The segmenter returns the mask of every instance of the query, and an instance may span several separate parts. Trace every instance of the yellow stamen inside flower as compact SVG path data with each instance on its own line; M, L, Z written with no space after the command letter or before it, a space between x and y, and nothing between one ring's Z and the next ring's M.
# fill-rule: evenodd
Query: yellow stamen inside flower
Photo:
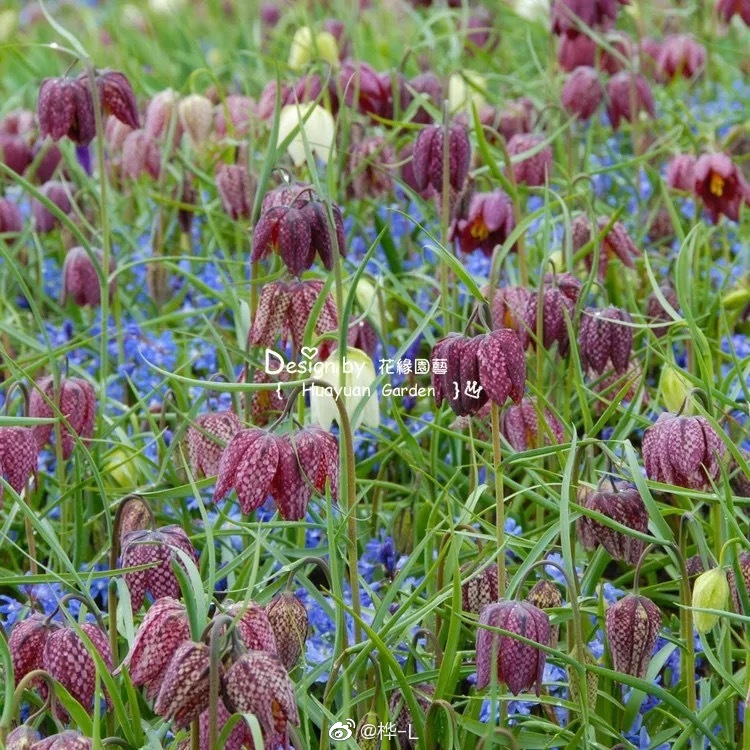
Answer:
M485 240L489 235L489 230L483 220L479 219L473 222L470 229L470 233L473 238L481 240Z
M710 180L709 189L712 194L720 198L723 194L725 182L724 178L720 175L715 172L712 172Z

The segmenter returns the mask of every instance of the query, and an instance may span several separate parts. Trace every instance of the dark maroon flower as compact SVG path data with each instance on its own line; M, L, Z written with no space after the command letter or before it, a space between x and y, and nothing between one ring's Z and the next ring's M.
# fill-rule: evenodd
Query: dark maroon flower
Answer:
M743 201L750 203L750 188L745 181L741 172L726 154L722 153L703 154L696 162L694 168L694 191L703 201L714 223L718 222L721 214L725 215L733 221L738 221L740 207Z
M361 319L350 324L347 337L347 343L349 347L356 348L364 352L374 359L379 341L378 334L370 323L365 319Z
M209 706L209 681L210 651L207 644L187 641L180 645L174 653L164 674L154 706L155 713L174 722L175 727L180 728L186 727L194 720L199 718L201 714ZM223 669L219 664L219 674Z
M729 480L734 494L739 497L750 498L750 473L746 473L739 465L736 459L732 457L729 468L730 479ZM750 462L750 453L745 451L743 454L746 462Z
M95 695L96 667L92 655L82 639L72 626L64 626L52 632L46 640L42 657L42 667L53 677L62 684L75 699L79 701L84 708L90 709L93 705ZM90 640L109 671L113 671L113 659L107 634L94 624L85 623L79 627Z
M97 404L96 394L91 383L78 377L60 378L59 390L54 392L54 376L46 376L38 381L31 391L29 399L29 416L39 418L58 419L58 412L64 417L60 427L63 458L67 460L72 453L78 437L85 443L93 437ZM53 424L42 424L32 427L39 449L49 442L53 431ZM49 401L55 404L55 409L50 405Z
M694 156L686 154L676 154L668 164L666 175L667 184L671 188L688 192L693 192L695 188L695 175L694 170L697 159Z
M342 64L339 74L339 85L346 105L355 108L359 112L377 117L387 118L392 116L392 93L389 73L385 78L380 76L373 68L366 63L349 59Z
M569 349L569 338L567 320L572 320L580 287L580 282L570 274L562 274L558 276L547 274L544 280L542 289L532 294L528 301L524 319L524 324L533 336L537 333L539 304L538 297L542 295L541 305L542 319L541 323L542 345L545 349L550 349L556 341L558 346L558 351L561 356L566 356Z
M391 695L389 703L389 717L395 725L395 731L396 741L400 750L415 750L418 740L414 736L414 720L409 706L404 699L401 691L397 689ZM418 706L426 714L431 706L435 688L430 683L421 683L413 686L413 693Z
M303 603L292 592L284 591L276 596L266 607L266 614L274 633L278 656L285 668L290 671L296 666L302 653L308 634L309 626L308 613Z
M244 720L240 720L234 725L227 738L226 743L222 746L222 750L242 750L246 748L254 748L252 733ZM199 724L200 750L213 750L209 745L209 732L210 714L207 710L200 714ZM217 706L217 723L218 731L220 734L232 715L228 710L220 696Z
M91 739L87 738L75 731L71 730L67 730L49 737L29 746L29 750L90 750L94 747Z
M63 278L61 298L61 304L65 304L67 299L71 298L75 304L81 307L88 305L93 307L99 305L101 301L101 289L97 271L87 251L82 246L76 246L67 251L62 271ZM91 250L101 268L103 255L101 250L95 248ZM109 269L110 276L115 270L116 266L114 258L110 256ZM115 279L109 285L110 300L115 291Z
M504 244L515 227L515 219L512 201L506 193L499 189L489 193L474 193L471 198L465 215L457 216L450 229L449 240L457 240L460 252L469 253L479 248L487 257L491 257L495 247Z
M566 81L561 94L561 102L566 111L580 120L587 120L591 118L603 100L604 92L598 73L593 67L585 66L580 66L573 71Z
M560 35L576 36L584 32L586 27L607 30L613 27L616 21L619 8L619 4L627 4L628 0L555 0L551 10L551 20L553 33Z
M248 514L260 507L269 495L273 496L280 513L285 520L300 520L304 515L313 491L324 492L326 481L330 481L332 497L336 498L338 490L338 445L333 435L311 425L291 435L278 436L261 429L242 430L236 434L222 455L214 497L215 502L225 496L232 487L236 490L242 512Z
M628 367L632 350L633 336L632 319L625 310L610 306L605 309L587 308L583 311L580 323L578 340L582 366L587 370L602 374L613 366L616 372L623 373Z
M474 414L489 400L502 406L509 396L517 403L522 399L526 377L526 364L520 340L515 332L505 327L483 335L470 338L453 333L437 342L432 350L432 383L438 408L445 399L458 416Z
M119 71L106 70L95 73L95 80L99 101L105 115L111 115L133 129L139 128L139 117L136 99L130 83L126 76ZM87 71L78 76L80 83L88 88L89 82L89 75Z
M38 446L33 432L31 428L8 426L10 427L0 427L0 472L15 492L20 494L24 489L29 479L36 473L38 465ZM0 509L2 505L4 488L0 484Z
M312 265L314 258L314 252L311 245L311 228L301 209L292 207L278 207L268 211L261 216L253 232L251 261L256 262L263 259L273 251L278 253L292 274L298 276Z
M299 725L299 719L294 688L285 668L277 656L264 651L250 650L235 661L222 680L222 691L225 703L231 712L253 713L260 723L266 743L271 747L283 742L286 735L288 724Z
M615 670L641 679L645 677L662 622L660 609L650 600L643 596L629 594L608 608L606 614L606 633Z
M529 302L534 293L525 287L517 286L507 286L495 290L493 297L493 320L495 327L503 327L512 329L516 332L524 349L528 346L529 338L529 333L525 323Z
M42 137L49 135L55 142L66 136L77 144L86 145L92 141L95 135L95 118L92 98L88 87L78 79L58 78L47 78L41 83L37 103L37 116Z
M627 69L628 63L622 60L629 61L637 59L637 46L631 36L624 32L611 32L605 38L610 51L607 47L601 46L597 47L597 67L603 72L613 76Z
M464 32L468 50L481 49L489 52L495 48L499 42L499 36L494 26L494 15L486 8L482 6L478 6L470 14L465 24L461 24L460 32Z
M661 44L656 63L660 77L669 80L682 76L689 79L694 77L702 71L706 63L706 50L704 46L696 41L691 35L686 34L668 35Z
M546 579L540 579L532 588L526 597L525 601L541 610L552 609L562 607L563 602L562 597L558 588L554 583ZM550 646L556 647L559 639L559 626L550 624Z
M174 550L180 550L192 559L197 560L197 555L184 530L178 525L168 525L155 530L141 530L132 532L126 535L122 542L121 567L125 568L152 564L150 568L125 574L125 581L130 593L133 613L141 608L147 591L156 599L164 597L178 598L181 594L179 582L173 570L171 560L175 560L185 567L181 558Z
M325 268L329 271L333 269L333 264L337 253L343 257L346 253L346 241L341 210L335 203L330 204L333 218L333 232L331 232L326 204L319 200L310 200L304 205L302 212L309 224L311 236L311 252L313 256L317 253Z
M35 114L31 110L23 109L16 109L7 113L0 121L0 133L4 133L10 135L28 137L35 128Z
M698 490L711 490L711 482L718 478L722 459L725 452L724 443L704 416L680 416L664 411L651 427L645 431L642 446L644 463L649 479L681 487Z
M250 173L246 166L238 164L233 165L222 163L216 168L215 180L220 199L223 207L228 216L234 220L251 218L256 186L254 177Z
M395 157L392 147L388 144L383 136L371 136L356 142L350 147L348 169L351 181L347 186L349 195L361 200L367 197L375 198L393 191L393 176Z
M161 175L161 162L162 158L159 146L155 138L145 130L139 129L130 132L125 138L123 143L121 160L123 177L136 180L145 174L156 180Z
M498 579L498 566L494 561L476 573L476 564L469 562L461 567L460 574L462 581L467 576L471 576L462 583L462 610L479 615L484 607L493 602L497 602L499 598Z
M591 510L596 511L626 527L645 534L648 530L648 513L640 493L634 488L623 482L602 484L595 492L587 493L581 505ZM578 522L579 537L585 549L594 550L601 544L614 559L622 560L631 564L637 564L646 544L641 540L612 528L588 516L582 516Z
M238 602L227 607L224 612L231 617L236 619L235 626L240 638L246 649L251 650L265 651L277 655L277 645L274 630L264 609L253 602L244 603Z
M5 198L0 198L0 234L15 234L20 233L23 229L23 217L17 204Z
M480 691L490 684L494 672L499 682L504 682L514 695L536 686L536 695L540 696L544 667L546 660L546 653L533 646L521 642L511 636L491 632L487 627L499 628L522 636L546 647L550 644L550 622L546 613L528 602L502 600L485 607L480 615L476 641L477 675L476 687Z
M408 82L407 86L409 91L426 100L436 109L439 109L443 96L443 86L439 79L435 74L428 71L413 78ZM427 124L431 123L433 119L431 115L424 106L420 106L415 112L412 122L422 124Z
M30 750L35 744L42 740L42 738L38 731L29 725L21 725L9 733L5 741L5 750Z
M33 151L24 138L18 136L0 132L0 159L5 165L18 174L23 174L26 169L33 160Z
M41 193L63 213L69 215L72 211L72 198L75 188L70 182L48 181L41 187ZM60 219L54 214L40 200L32 199L32 214L36 231L40 233L46 233L51 231L61 223Z
M261 427L278 417L283 411L289 398L286 393L277 389L271 390L256 390L250 396L250 418L253 425ZM289 382L289 373L285 370L275 374L268 374L264 368L258 368L254 370L252 382L265 384L285 382ZM243 368L237 382L245 382L246 372ZM240 399L240 414L244 409L244 394Z
M539 446L539 424L536 404L530 399L525 398L518 404L512 404L507 407L502 416L500 425L501 431L516 452L526 451ZM542 436L544 445L564 443L565 433L563 426L553 412L548 409L543 409L544 428Z
M412 166L414 179L418 190L423 191L430 185L438 194L442 193L443 187L444 144L445 128L440 125L431 125L421 130L414 145ZM447 147L448 185L457 191L461 190L467 177L471 159L471 148L466 127L454 123L447 131L448 142Z
M146 686L147 698L152 699L158 694L165 671L177 649L185 642L190 640L190 626L188 616L184 605L171 597L163 597L153 603L137 630L132 646L123 663L127 669L133 685L137 687Z
M657 338L663 337L674 320L664 308L657 296L652 292L647 299L646 316L651 320L650 327L652 331ZM660 286L660 291L664 298L675 311L679 313L680 307L676 292L674 288L671 284L667 283Z
M718 0L716 8L718 14L721 19L728 23L734 15L739 15L745 23L750 26L750 0Z
M642 111L654 118L655 112L653 96L648 83L644 77L627 71L621 71L612 77L607 84L607 113L614 130L618 129L622 120L630 122Z
M261 214L264 214L273 208L281 206L288 207L295 205L303 206L305 200L318 198L313 188L310 184L299 182L285 182L277 187L267 192L264 197L261 206Z
M531 132L535 113L535 104L526 97L505 101L499 114L496 127L506 141L510 141L514 136ZM486 125L484 113L489 114L489 110L480 110L480 119Z
M241 428L241 424L236 414L232 410L218 412L214 412L201 415L188 427L186 436L188 447L188 452L191 469L194 476L198 477L202 475L207 477L216 476L221 455L226 445Z
M630 268L634 267L633 258L641 254L633 242L623 224L618 221L611 226L601 240L598 263L598 275L601 279L605 278L610 257L615 256L626 266ZM573 249L575 253L593 240L592 226L588 218L584 215L579 215L571 224L571 236ZM610 223L610 217L600 217L597 221L596 234L601 234ZM593 250L584 257L586 264L590 271L594 262Z
M546 145L539 148L544 141L544 136L524 133L515 135L507 142L507 149L509 156L514 157L520 156L533 150L535 153L527 155L522 160L512 159L512 170L515 182L535 186L540 186L546 183L551 173L552 165L552 151L550 146Z
M249 335L249 343L254 346L273 346L280 335L283 345L291 338L295 353L300 352L304 342L304 335L313 309L324 286L321 280L305 280L288 283L281 281L271 282L263 286L258 306ZM317 337L338 329L338 316L332 295L328 293L313 325L313 332ZM318 352L321 359L326 359L333 344L326 340L319 345Z
M50 635L60 628L59 623L48 621L47 616L34 612L16 623L12 629L8 641L8 646L11 656L16 687L26 675L35 670L43 668L43 656L45 644ZM42 684L45 690L47 686Z
M572 36L562 36L559 42L557 57L559 65L563 71L570 73L574 72L576 68L583 66L594 67L597 57L597 46L594 40L583 34Z

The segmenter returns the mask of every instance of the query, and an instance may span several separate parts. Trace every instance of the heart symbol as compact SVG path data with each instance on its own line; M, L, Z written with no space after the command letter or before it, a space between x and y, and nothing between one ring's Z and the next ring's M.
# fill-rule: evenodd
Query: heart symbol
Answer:
M301 348L301 353L304 359L311 360L317 356L318 352L318 347L311 347L305 346Z

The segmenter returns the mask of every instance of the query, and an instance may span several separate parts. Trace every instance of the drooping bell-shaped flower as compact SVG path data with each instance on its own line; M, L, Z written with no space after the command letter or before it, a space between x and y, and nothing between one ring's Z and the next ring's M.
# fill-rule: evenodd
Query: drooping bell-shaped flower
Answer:
M441 125L431 125L420 131L414 146L412 170L417 190L422 191L431 186L439 195L443 192L444 142L447 130ZM461 190L467 177L471 159L471 148L466 128L458 123L447 128L448 186L457 192Z
M532 186L542 186L547 182L551 174L553 161L551 146L543 144L545 139L542 135L527 133L515 135L507 142L507 150L510 157L517 157L527 154L523 159L513 159L512 168L513 177L516 183Z
M400 750L415 750L419 739L414 736L414 722L410 707L406 702L401 691L397 689L391 695L389 702L389 718L395 725L396 741ZM419 683L413 687L413 694L420 709L426 714L431 706L435 688L431 683Z
M697 159L693 155L687 154L677 154L672 158L667 166L666 177L667 184L670 188L687 192L694 192L695 180L694 172Z
M699 575L694 582L692 595L693 619L696 630L702 634L709 632L719 620L719 615L708 612L697 611L701 609L726 610L730 595L730 588L725 571L720 566L709 570Z
M73 626L63 626L50 634L45 643L42 658L42 667L67 689L69 693L87 709L92 708L95 696L96 678L95 662L88 648ZM112 654L107 634L96 625L89 623L85 623L79 627L89 639L110 672L114 669Z
M49 135L54 142L66 136L76 144L86 145L92 141L96 133L93 100L88 86L79 79L61 78L47 78L41 83L37 103L37 117L40 127L40 133L43 138Z
M222 694L229 711L254 714L260 723L266 743L271 747L285 740L288 724L299 725L299 717L293 684L289 678L286 669L276 655L263 651L249 650L233 663L222 680Z
M634 268L634 260L640 253L621 222L615 222L606 232L601 240L598 263L598 275L601 280L605 278L610 258L615 256L627 267ZM577 252L592 240L595 235L602 233L610 223L610 217L600 217L592 235L592 225L586 216L580 214L571 224L571 237L573 250ZM588 269L592 268L594 261L593 251L585 256L585 261Z
M75 188L71 183L54 180L45 182L41 189L42 194L58 208L62 213L69 215L73 209L72 197L75 192ZM47 233L52 231L61 224L60 219L55 215L39 200L32 199L32 213L35 230L39 233Z
M306 142L311 154L327 164L334 152L335 134L335 123L332 115L328 110L317 104L311 102L302 104L292 103L282 107L279 117L279 124L278 143L279 147L294 131L298 132L287 146L287 151L295 166L300 166L305 163L307 157Z
M157 599L168 597L178 598L181 594L179 582L172 568L172 559L185 566L176 550L180 550L193 560L198 559L195 550L184 530L179 525L168 525L155 530L141 530L132 532L125 536L122 542L121 567L131 567L152 564L149 568L125 574L125 581L130 593L132 607L134 612L138 611L143 604L147 592Z
M225 411L207 413L199 416L188 428L186 437L188 446L189 461L193 475L197 477L202 475L208 477L215 476L218 472L220 457L226 445L241 428L241 424L236 414L230 410Z
M40 734L36 729L31 726L24 724L11 731L8 735L5 741L5 750L29 750L43 739Z
M91 750L94 746L92 740L73 730L67 730L50 736L29 746L29 750Z
M700 197L709 213L713 222L717 223L722 213L733 221L739 221L739 211L743 202L750 204L750 187L746 182L742 173L736 164L724 153L703 154L696 162L693 171L695 194Z
M155 713L174 722L175 727L180 728L188 726L193 720L198 719L209 704L209 683L210 651L207 644L187 641L180 645L174 653L164 673L154 707ZM223 671L220 663L219 674Z
M512 202L509 196L501 190L496 190L490 193L474 193L471 197L465 212L461 212L454 220L449 233L449 240L456 241L461 252L468 253L479 249L490 258L496 246L504 244L515 227L515 220Z
M252 733L244 719L235 723L221 750L241 750L255 747L253 742ZM200 715L199 724L199 732L200 750L212 750L209 744L210 711L206 710ZM220 734L232 715L226 707L223 699L220 696L217 705L217 727Z
M710 490L712 481L717 480L725 450L724 443L704 416L680 416L664 411L651 427L647 429L644 435L642 447L645 467L649 479L681 487L698 490Z
M739 15L746 25L750 26L750 0L718 0L716 7L717 14L725 22L729 23L734 15Z
M652 331L657 338L663 337L666 333L673 320L670 314L666 311L658 297L652 292L647 299L646 312L646 316L651 320L650 327ZM671 284L667 283L660 286L660 291L663 297L676 312L680 312L680 307L676 292L674 288Z
M743 615L745 611L742 605L742 601L736 576L733 568L730 568L727 573L727 578L734 612ZM750 599L750 553L746 552L741 552L738 556L738 564L745 589L746 594Z
M127 77L122 72L111 70L102 70L95 73L95 82L98 93L99 102L105 116L110 115L129 127L135 129L139 128L139 118L137 102L131 85ZM83 85L88 87L90 78L88 72L82 72L78 79Z
M539 446L539 423L536 403L530 399L525 398L518 404L510 404L502 414L500 426L501 432L515 450L520 452L529 450ZM558 444L565 441L565 431L563 425L551 410L544 408L542 412L544 422L542 430L543 445Z
M692 36L688 34L667 35L661 44L656 61L659 77L665 80L671 80L679 76L690 79L698 75L706 65L706 48Z
M93 437L97 404L96 394L91 383L78 377L60 378L59 389L55 392L53 376L47 376L40 379L31 391L29 398L29 417L58 419L58 409L63 418L60 426L62 457L67 460L72 453L78 437L85 443ZM53 431L53 424L42 424L32 427L39 449L49 442ZM56 405L54 410L49 401Z
M497 677L497 681L505 683L514 695L536 686L536 695L540 696L546 653L513 637L492 632L487 627L499 628L520 635L541 645L550 646L550 622L546 612L527 602L503 600L486 606L480 615L476 641L477 675L477 689L482 690L491 683L493 672Z
M199 94L191 94L181 99L177 106L177 110L181 125L191 142L194 148L200 149L210 138L213 127L213 104L206 96Z
M534 293L528 288L521 286L506 286L495 290L492 302L493 321L496 328L508 328L514 330L518 336L524 351L530 342L529 331L526 326L527 312L530 300Z
M361 200L368 197L377 198L393 191L393 180L394 166L396 159L392 146L388 144L384 136L370 136L355 142L349 147L348 173L351 181L348 186L348 195Z
M604 90L598 72L591 66L580 66L575 69L565 82L561 95L561 103L566 111L580 120L589 120L594 114L604 98Z
M625 310L611 306L605 309L587 308L583 311L580 323L578 340L582 365L585 369L601 375L613 366L617 373L624 373L628 366L632 349L633 335L632 319Z
M541 610L552 609L561 607L563 603L562 596L559 589L552 581L545 579L540 579L532 588L526 597L526 601ZM556 647L559 639L559 625L550 624L550 646Z
M653 95L650 86L644 77L626 70L618 73L611 78L607 85L607 114L614 130L618 130L622 120L632 122L643 111L651 117L655 117L655 111Z
M555 0L551 10L551 21L553 34L575 36L586 33L586 27L605 31L611 29L615 24L620 4L626 4L628 0Z
M255 428L238 432L230 442L221 457L213 501L221 500L232 488L236 490L242 512L248 514L260 507L269 495L273 497L284 520L299 520L304 517L307 505L314 491L324 492L326 481L330 482L332 497L336 498L338 490L338 444L331 434L312 426L291 435L277 436L267 431Z
M236 618L235 626L242 642L247 650L253 650L266 651L273 654L277 654L277 647L274 630L264 609L253 602L246 603L238 602L227 607L224 612L231 617Z
M303 650L308 635L309 625L308 613L303 603L293 593L286 591L277 595L266 607L266 614L274 633L279 658L287 670L291 670L298 662Z
M629 594L608 608L606 614L606 633L615 670L641 679L645 677L662 622L662 616L658 607L649 599L640 595Z
M143 129L138 129L130 132L123 141L121 163L123 177L132 180L137 180L144 174L155 180L161 176L161 165L162 157L159 145L156 139Z
M603 483L595 492L585 493L582 504L588 509L596 511L626 527L645 534L648 530L648 513L643 500L638 490L622 482L612 484L609 488ZM612 528L588 516L582 516L578 522L579 535L585 549L593 550L601 544L615 560L623 560L631 564L637 564L646 544L641 540Z
M86 250L79 245L68 250L62 268L63 281L61 297L62 305L70 297L78 307L88 306L97 307L101 302L101 289L98 274L95 266ZM95 247L92 251L100 267L103 260L103 252ZM116 266L114 258L110 256L109 267L109 275L113 272ZM115 288L114 278L109 285L109 294L111 299Z
M494 562L487 566L477 573L473 572L475 567L474 563L470 562L461 567L461 578L464 579L466 575L472 576L462 584L462 609L466 612L480 614L484 607L490 603L497 602L499 597L498 580L498 566Z
M222 163L215 170L215 180L222 206L229 217L235 220L251 218L252 210L256 189L255 178L248 170L246 166L241 164L230 164Z
M148 699L155 698L159 691L165 671L177 649L185 642L190 640L190 626L188 616L184 605L171 597L163 597L153 603L137 630L132 646L123 663L134 686L146 688Z
M500 406L510 397L518 404L522 399L526 377L526 362L519 337L513 330L503 328L471 338L455 334L450 334L436 343L432 352L431 374L437 406L446 400L457 415L462 416L475 413L489 400Z
M556 342L560 356L567 356L570 344L567 320L572 320L581 283L569 273L557 276L546 274L542 289L533 293L529 298L524 316L525 329L535 336L537 332L539 307L539 295L542 295L541 306L542 320L541 324L542 346L548 350Z
M255 113L255 101L250 97L231 93L214 107L214 131L217 138L222 139L228 136L238 140L248 136Z
M21 493L29 480L37 472L38 462L38 446L33 432L31 428L9 426L0 428L0 474L4 475L6 480L16 493ZM4 487L0 484L0 509L2 506Z
M18 205L14 202L6 198L0 198L0 234L16 234L21 232L23 228L23 216Z
M46 616L35 612L15 624L10 633L8 640L8 648L12 658L13 670L16 686L28 674L32 671L43 668L43 655L46 642L50 635L61 627L58 622L48 621Z

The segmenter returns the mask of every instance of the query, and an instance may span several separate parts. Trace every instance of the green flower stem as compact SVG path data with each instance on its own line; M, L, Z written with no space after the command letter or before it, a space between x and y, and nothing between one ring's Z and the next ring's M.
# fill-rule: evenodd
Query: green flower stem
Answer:
M495 484L496 526L496 538L498 550L498 591L499 597L503 597L505 590L505 582L506 572L504 546L505 537L504 532L504 494L499 419L499 406L493 402L491 409L493 457Z
M209 644L210 652L209 675L209 717L208 748L218 747L218 704L219 682L219 665L221 661L221 653L220 644L222 628L226 625L231 625L233 618L228 615L220 615L213 620L210 627L210 633Z
M200 750L200 724L199 719L194 719L191 724L191 750Z
M14 692L14 676L12 659L4 629L0 627L0 664L2 664L2 672L4 676L4 690L3 695L6 697L0 717L0 746L4 746L11 724L13 717L13 702L6 699Z
M685 677L685 683L687 695L687 706L691 713L697 712L696 684L693 678L695 671L695 654L693 636L693 619L691 607L692 597L686 562L687 556L687 531L683 522L692 516L684 515L681 520L679 542L679 558L681 578L681 587L680 585L682 639L685 645L682 655L682 673Z

